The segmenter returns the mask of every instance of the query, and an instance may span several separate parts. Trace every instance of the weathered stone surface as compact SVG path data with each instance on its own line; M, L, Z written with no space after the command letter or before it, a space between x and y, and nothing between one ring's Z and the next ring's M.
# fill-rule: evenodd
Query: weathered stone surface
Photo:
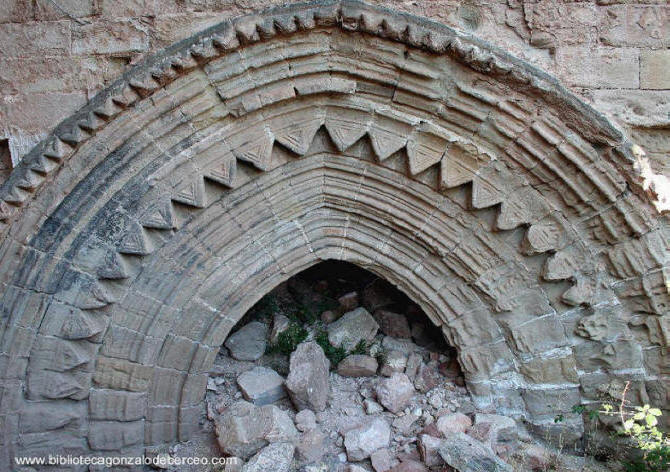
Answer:
M344 442L349 461L361 461L367 459L374 452L389 445L391 430L387 422L381 418L376 418L363 426L346 432Z
M512 472L513 469L496 456L492 451L483 444L468 436L463 433L453 433L442 440L439 450L439 454L446 464L462 472Z
M402 7L452 21L552 71L574 62L575 72L564 79L599 110L630 126L655 128L654 133L635 132L643 147L633 146L610 122L522 61L515 61L471 37L371 6L352 4L291 6L222 25L178 44L158 58L131 68L149 48L162 47L168 35L188 37L188 26L214 22L200 11L188 22L190 3L176 2L160 10L153 5L63 0L67 15L48 2L5 1L0 7L1 67L21 67L22 60L76 61L34 81L13 79L0 101L0 144L18 165L0 191L0 290L2 294L2 425L23 400L53 402L84 400L96 389L145 394L148 411L171 411L169 419L144 421L146 441L163 443L187 437L193 423L192 407L202 399L209 364L250 301L248 291L265 289L319 260L340 258L374 269L422 303L434 323L452 335L470 389L478 399L531 416L514 389L492 387L513 378L553 402L547 381L576 385L570 365L561 375L545 375L519 366L573 353L580 384L592 393L593 375L618 370L639 372L642 385L668 373L663 325L638 319L667 312L667 221L654 207L663 203L663 176L654 176L641 153L668 124L667 91L634 89L638 76L647 81L654 62L642 56L640 75L617 59L636 58L639 50L664 51L668 46L667 6L578 2L513 2L452 9L438 3ZM604 330L591 317L574 332L588 307L605 302L623 307ZM109 443L141 450L137 432L119 428ZM26 450L40 441L5 427L5 442ZM544 426L553 417L537 399L527 401ZM128 73L84 107L84 101L126 68ZM551 251L546 270L523 255ZM61 319L55 304L72 307L70 324ZM121 400L95 402L108 413ZM70 438L73 450L90 446L81 438ZM571 263L549 263L569 251ZM92 428L93 440L104 444L105 437ZM228 8L200 2L198 9ZM155 17L113 18L117 14ZM544 303L527 299L531 291ZM380 97L385 107L370 107Z
M439 450L442 445L443 440L427 434L421 434L418 439L417 446L424 464L429 467L436 467L444 464L444 461L440 455Z
M452 414L447 414L439 417L436 422L436 426L438 430L442 435L444 437L451 433L460 432L465 433L472 425L472 420L468 416L461 413L454 413Z
M270 333L269 342L271 345L275 344L280 333L284 332L289 327L290 323L289 318L285 316L280 314L276 314L273 319L272 328Z
M286 391L284 387L284 379L273 370L265 367L254 367L254 368L241 374L236 380L243 394L245 399L259 406L272 403L286 396Z
M302 434L299 441L296 445L296 449L295 453L298 460L305 463L310 463L319 461L325 455L325 442L327 437L325 433L317 429L312 429Z
M640 63L640 87L646 89L670 89L670 79L667 72L670 67L670 53L668 49L662 50L645 50L641 52Z
M365 308L361 307L346 313L327 327L329 341L332 345L337 347L341 346L348 350L353 349L361 341L371 342L378 331L378 325L374 319Z
M300 410L296 415L295 420L297 429L304 432L311 430L316 428L316 417L313 411L309 410Z
M292 444L284 442L269 444L261 450L242 467L242 472L265 472L270 470L278 472L289 472L295 449Z
M375 472L387 472L398 463L391 454L388 449L382 448L384 449L379 449L371 454L370 458L372 466Z
M394 373L390 378L379 379L376 389L376 393L378 400L385 408L394 413L401 411L409 402L415 393L414 385L404 373Z
M348 377L363 377L372 376L376 374L378 366L377 360L373 357L366 355L349 355L338 364L337 372L340 375Z
M410 338L412 335L409 324L405 315L385 310L378 310L373 314L379 325L381 332L388 336L396 338Z
M476 413L475 417L475 423L467 432L468 435L482 442L490 447L499 454L507 454L513 451L517 447L518 434L517 425L513 419L501 415Z
M320 346L314 342L306 342L300 344L290 357L290 371L285 384L291 398L297 409L310 409L317 412L325 409L329 393L329 383L328 383L330 363Z
M428 469L420 462L410 460L406 460L397 465L390 470L390 472L427 472Z
M225 345L229 351L231 356L236 359L246 361L253 361L259 359L265 352L267 341L268 330L265 324L258 322L251 322L244 326L234 333L226 340Z
M250 403L243 401L238 401L225 410L220 416L215 418L217 441L222 451L227 454L247 459L271 442L292 440L299 434L287 413L272 405L257 407Z
M401 351L395 350L385 351L384 355L380 373L385 376L390 376L394 373L397 372L401 373L405 371L408 363L408 358L407 354Z

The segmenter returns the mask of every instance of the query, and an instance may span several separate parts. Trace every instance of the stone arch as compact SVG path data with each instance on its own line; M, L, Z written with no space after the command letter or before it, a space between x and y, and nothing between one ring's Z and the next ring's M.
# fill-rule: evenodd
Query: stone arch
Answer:
M399 286L421 305L456 347L474 398L551 430L555 414L565 412L570 428L581 422L569 413L573 403L594 401L598 384L632 378L636 395L667 406L668 368L663 353L668 344L667 219L659 215L638 172L634 148L615 127L540 71L479 41L432 22L351 1L288 5L220 24L174 46L134 68L68 120L24 159L0 190L2 309L0 417L5 462L14 454L40 454L56 448L68 452L134 452L188 438L195 404L202 398L206 368L235 321L274 284L321 259L343 259L368 267Z

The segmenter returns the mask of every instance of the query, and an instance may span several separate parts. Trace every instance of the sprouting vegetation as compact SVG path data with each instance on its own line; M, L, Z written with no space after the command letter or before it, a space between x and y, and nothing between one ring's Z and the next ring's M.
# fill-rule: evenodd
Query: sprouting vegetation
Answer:
M278 334L276 342L267 348L268 353L279 353L289 355L295 350L297 346L307 338L308 334L307 330L299 324L292 321L287 328L287 329Z

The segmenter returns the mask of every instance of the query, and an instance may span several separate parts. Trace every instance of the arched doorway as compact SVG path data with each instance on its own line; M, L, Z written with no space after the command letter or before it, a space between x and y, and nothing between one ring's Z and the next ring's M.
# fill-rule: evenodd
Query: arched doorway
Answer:
M0 191L2 306L2 442L5 454L40 454L56 446L65 451L134 452L188 438L197 404L202 401L208 368L232 326L270 288L322 259L350 261L377 273L409 294L457 348L470 391L476 399L522 416L539 428L554 429L553 416L565 412L567 428L579 427L582 419L570 412L573 403L588 402L592 383L634 373L638 395L654 395L656 404L666 405L665 322L667 311L667 219L658 215L640 184L630 143L606 120L535 68L440 25L351 1L286 6L221 24L178 44L131 71L61 125L20 164Z

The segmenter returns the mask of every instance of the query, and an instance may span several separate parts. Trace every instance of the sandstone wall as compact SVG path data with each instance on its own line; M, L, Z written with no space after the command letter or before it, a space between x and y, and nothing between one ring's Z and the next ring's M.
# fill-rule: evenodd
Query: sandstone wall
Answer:
M670 150L668 132L657 128L670 126L670 9L666 0L627 1L623 0L498 0L476 1L448 0L371 0L377 4L428 17L473 34L517 55L561 79L565 85L626 127L652 158L655 170L669 172L666 156ZM9 147L14 164L61 120L70 115L103 87L144 56L227 18L280 2L275 0L1 0L0 5L0 141L0 146Z

